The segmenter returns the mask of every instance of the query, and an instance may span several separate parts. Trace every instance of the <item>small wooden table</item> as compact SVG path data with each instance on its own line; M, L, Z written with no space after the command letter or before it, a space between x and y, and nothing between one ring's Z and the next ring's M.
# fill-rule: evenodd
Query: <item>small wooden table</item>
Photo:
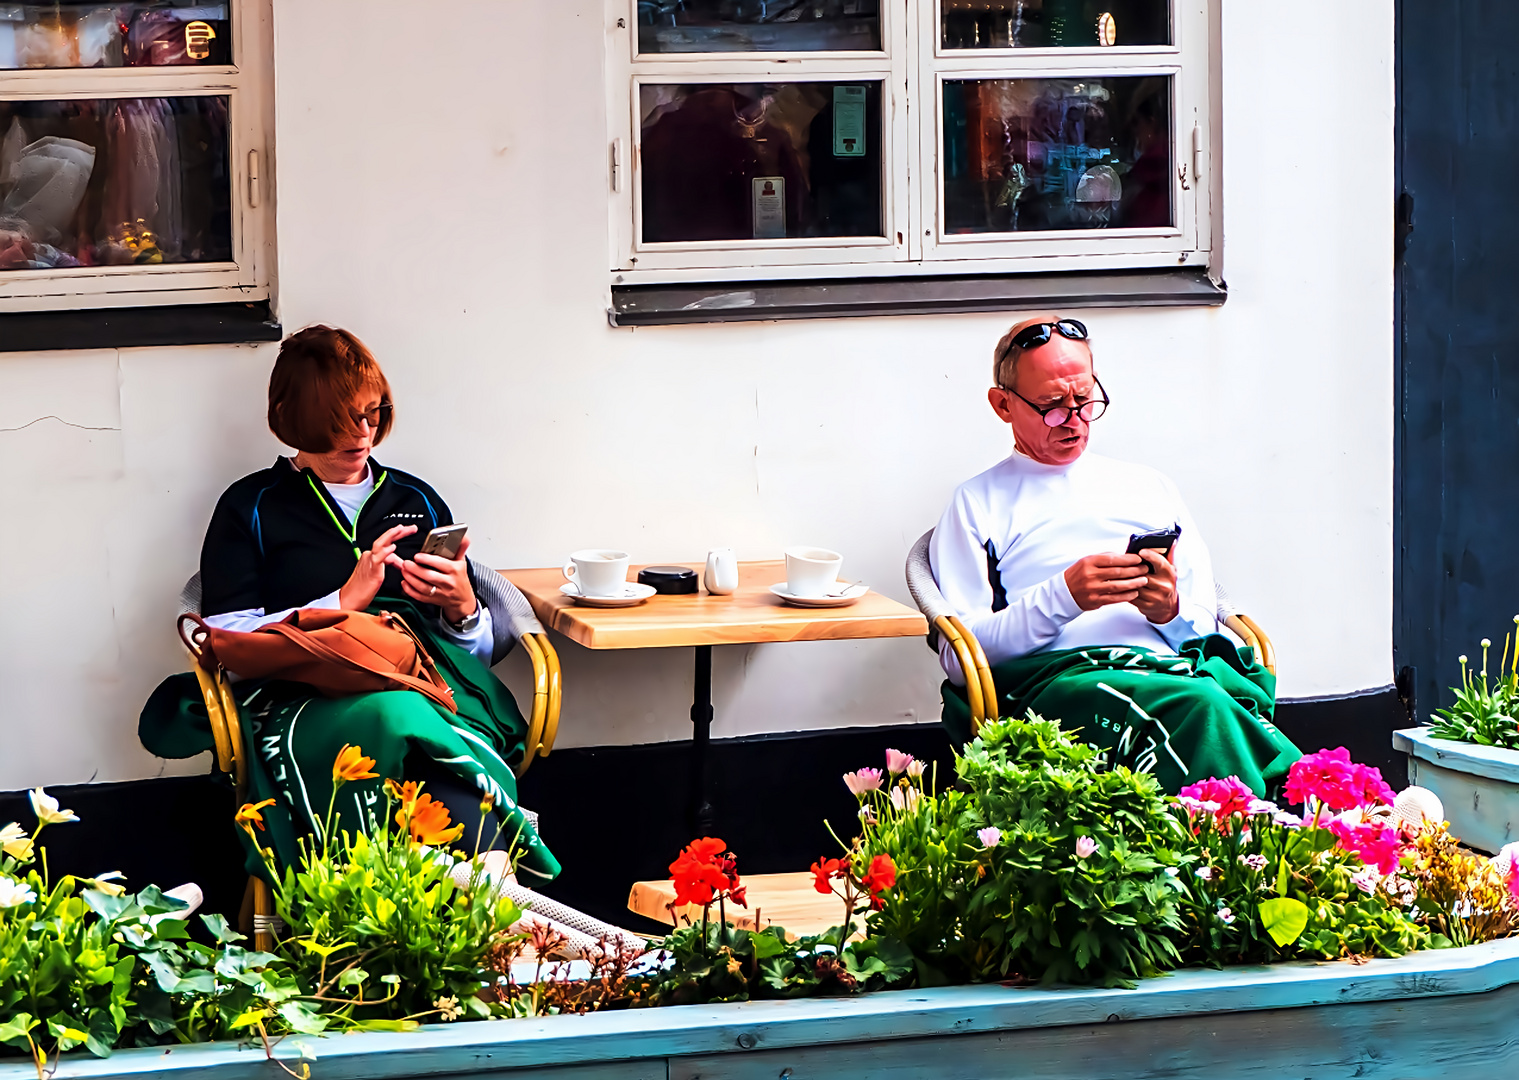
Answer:
M713 717L711 698L712 645L728 644L926 636L929 626L921 613L872 590L849 607L804 608L787 605L769 591L769 586L786 580L784 561L740 562L738 590L732 595L657 595L642 604L625 608L595 608L577 605L560 591L566 581L560 568L522 569L500 571L524 593L540 620L551 629L592 650L690 646L695 648L695 692L691 713L693 740L691 787L692 826L709 836L714 825L708 794L708 748ZM704 564L671 563L688 566L700 574ZM635 579L638 567L631 567L630 580Z
M835 896L817 893L811 872L745 875L742 880L746 888L747 909L727 904L726 913L729 923L741 929L760 930L773 924L782 927L793 937L815 935L842 924L844 916L842 901ZM693 924L701 919L702 909L694 904L671 911L674 895L673 883L668 880L635 882L629 895L628 908L637 914L671 925L683 925L687 919ZM711 917L716 918L718 909L714 906Z

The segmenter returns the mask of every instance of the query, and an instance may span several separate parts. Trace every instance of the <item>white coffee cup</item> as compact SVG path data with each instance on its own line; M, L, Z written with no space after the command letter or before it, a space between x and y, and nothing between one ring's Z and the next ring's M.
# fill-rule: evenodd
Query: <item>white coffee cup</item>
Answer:
M608 549L587 549L573 553L563 568L564 577L576 585L584 597L613 597L625 595L630 555L623 551Z
M788 592L797 597L818 598L823 597L838 578L842 563L842 555L831 550L814 547L797 546L785 549Z

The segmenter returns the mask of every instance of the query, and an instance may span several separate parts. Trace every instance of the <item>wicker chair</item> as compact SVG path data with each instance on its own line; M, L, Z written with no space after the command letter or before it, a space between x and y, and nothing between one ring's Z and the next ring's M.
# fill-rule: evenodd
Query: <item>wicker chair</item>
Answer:
M557 735L561 705L561 672L557 654L540 622L522 593L500 574L471 560L469 566L471 581L478 598L491 611L493 632L492 664L498 663L519 641L532 662L534 686L524 760L517 770L519 777L537 757L549 757ZM236 701L225 673L210 674L196 662L192 665L203 696L214 742L216 770L234 778L239 802L246 801L247 769L244 742ZM256 876L250 878L244 904L246 915L251 904L251 920L256 948L266 951L272 948L276 921L270 889L264 880ZM190 578L179 597L179 613L199 613L203 594L199 572Z
M906 578L909 591L918 607L932 625L926 642L938 653L940 634L949 641L964 671L973 734L983 722L997 720L997 696L988 661L980 645L943 596L932 574L928 552L933 533L932 528L913 545L906 562ZM1240 613L1221 584L1215 583L1218 620L1250 647L1263 666L1274 675L1276 671L1276 654L1271 640L1255 621Z

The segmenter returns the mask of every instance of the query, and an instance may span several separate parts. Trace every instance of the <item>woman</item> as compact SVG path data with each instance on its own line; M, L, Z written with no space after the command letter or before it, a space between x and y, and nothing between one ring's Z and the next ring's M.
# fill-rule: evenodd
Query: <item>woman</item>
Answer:
M470 850L518 848L518 872L549 879L560 869L518 806L511 763L520 760L527 726L508 691L488 670L493 642L491 613L475 596L466 559L467 538L454 559L419 552L428 530L454 523L448 506L425 481L374 461L371 450L390 433L394 413L388 382L368 349L348 331L314 325L284 340L270 379L268 423L275 436L298 452L236 482L221 497L210 521L201 556L201 613L209 624L224 629L251 630L305 608L396 611L422 637L439 670L455 691L456 715L409 690L328 699L297 683L262 681L237 684L251 771L250 797L278 800L266 815L276 852L285 863L295 856L297 835L321 824L332 796L332 764L343 744L360 745L381 778L416 780L467 829L455 845ZM200 693L179 675L158 688L143 714L141 733L145 746L164 756L185 756L185 724L193 724ZM387 812L379 778L344 783L336 805L341 828L360 829Z

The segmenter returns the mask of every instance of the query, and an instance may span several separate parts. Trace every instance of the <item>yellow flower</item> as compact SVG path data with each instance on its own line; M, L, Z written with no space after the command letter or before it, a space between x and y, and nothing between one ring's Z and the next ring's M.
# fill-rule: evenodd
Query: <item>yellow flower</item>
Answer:
M339 752L333 767L332 778L334 783L362 780L376 778L378 774L371 771L376 763L374 759L364 756L359 747L345 744Z
M80 820L72 810L60 809L57 799L46 794L43 788L39 787L29 792L29 798L41 825L74 822Z
M0 829L0 851L9 856L22 862L30 861L33 854L33 841L21 828L17 823L12 822Z
M264 808L274 805L277 800L270 798L254 804L244 804L237 812L235 816L235 824L241 827L252 836L252 828L255 824L260 831L265 830L261 813Z
M413 839L419 843L432 846L439 846L450 843L462 836L465 826L461 823L449 829L450 816L446 807L426 794L421 794L409 805L403 800L402 809L397 812L396 821L399 826L408 828Z

